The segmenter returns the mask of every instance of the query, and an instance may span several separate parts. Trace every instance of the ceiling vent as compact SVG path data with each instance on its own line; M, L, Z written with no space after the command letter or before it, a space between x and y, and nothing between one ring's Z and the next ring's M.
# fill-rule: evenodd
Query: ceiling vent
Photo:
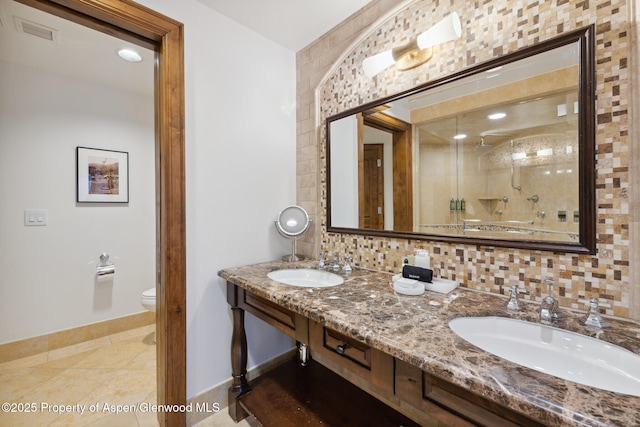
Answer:
M14 16L15 25L18 32L29 34L49 41L58 41L58 30L36 23L32 22L16 16Z

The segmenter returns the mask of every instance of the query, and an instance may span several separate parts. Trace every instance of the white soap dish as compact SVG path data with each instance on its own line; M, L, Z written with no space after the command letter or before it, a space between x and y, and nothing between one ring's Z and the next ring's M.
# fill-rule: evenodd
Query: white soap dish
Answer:
M420 295L424 294L425 290L424 283L416 280L403 278L400 278L396 280L395 279L393 284L394 290L398 293L406 295Z
M434 277L431 283L424 282L424 287L426 290L440 293L447 294L458 287L457 282L452 280Z

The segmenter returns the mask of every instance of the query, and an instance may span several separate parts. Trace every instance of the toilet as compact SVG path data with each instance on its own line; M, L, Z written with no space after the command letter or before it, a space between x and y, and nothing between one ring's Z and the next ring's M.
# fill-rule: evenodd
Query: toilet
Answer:
M154 287L144 291L141 296L141 303L144 308L149 311L154 312L156 311L156 288ZM156 333L154 330L153 342L156 343Z
M144 308L149 311L154 312L156 311L156 288L154 287L143 292L141 298L141 303Z

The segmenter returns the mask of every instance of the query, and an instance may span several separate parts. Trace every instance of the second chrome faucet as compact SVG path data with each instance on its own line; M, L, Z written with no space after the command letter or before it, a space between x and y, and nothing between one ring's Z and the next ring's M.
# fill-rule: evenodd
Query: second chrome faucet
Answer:
M522 305L518 297L518 293L528 294L527 289L520 288L516 285L512 285L510 291L509 300L506 307L510 310L519 311L523 309Z
M558 313L559 303L553 295L553 287L555 283L552 278L547 277L544 282L548 288L548 295L544 297L538 310L540 324L541 323L549 325L556 322L559 316ZM599 306L610 308L611 305L601 301L597 298L592 298L589 300L581 299L577 300L589 306L587 317L582 320L583 325L599 328L608 328L610 324L602 320L599 310ZM519 293L529 294L526 290L515 285L510 286L509 300L506 306L508 310L521 311L523 307L518 297Z
M348 256L343 257L344 264L341 268L339 261L339 257L338 252L334 252L332 260L327 263L326 258L325 260L326 254L324 251L319 254L318 267L320 269L326 268L333 270L341 270L347 274L353 270L350 264L352 258Z
M539 312L539 319L541 323L548 324L555 322L558 318L558 302L553 296L553 289L554 281L550 278L545 279L545 283L548 287L548 294L542 301L541 306Z

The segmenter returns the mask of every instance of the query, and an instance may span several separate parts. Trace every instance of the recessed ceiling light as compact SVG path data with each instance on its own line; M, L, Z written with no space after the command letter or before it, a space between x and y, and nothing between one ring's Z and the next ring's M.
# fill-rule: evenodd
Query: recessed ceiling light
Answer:
M117 52L118 56L124 60L130 62L134 62L134 63L143 61L142 60L142 58L140 54L135 51L131 49L126 48L120 49Z
M497 120L506 117L506 113L500 112L496 113L495 113L488 115L488 118L491 120Z
M454 136L453 135L453 139L458 140L463 139L467 137L467 135L463 133L459 134L458 134Z

